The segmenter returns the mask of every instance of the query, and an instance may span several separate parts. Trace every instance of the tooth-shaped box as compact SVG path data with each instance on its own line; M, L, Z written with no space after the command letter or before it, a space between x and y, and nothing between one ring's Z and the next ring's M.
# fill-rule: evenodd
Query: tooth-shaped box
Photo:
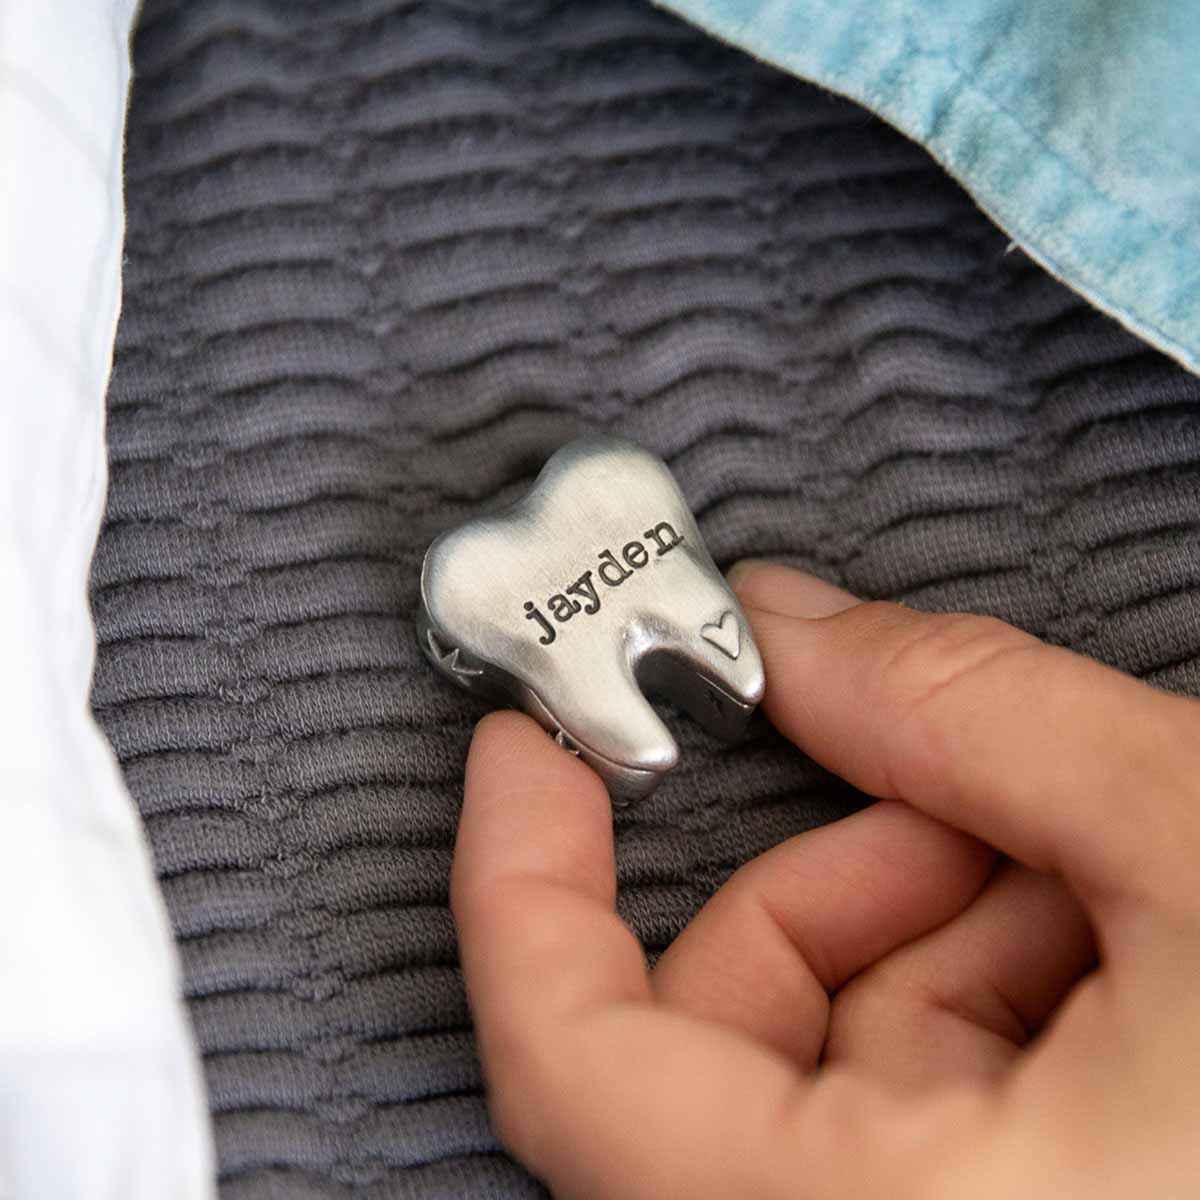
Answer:
M630 801L647 795L677 762L680 748L643 693L662 695L677 703L710 732L732 741L741 735L765 688L762 661L740 604L709 556L686 501L665 463L634 443L608 436L588 436L569 443L550 457L529 494L503 512L475 519L437 538L424 557L417 633L421 648L437 669L456 684L500 704L519 705L601 775L615 801Z

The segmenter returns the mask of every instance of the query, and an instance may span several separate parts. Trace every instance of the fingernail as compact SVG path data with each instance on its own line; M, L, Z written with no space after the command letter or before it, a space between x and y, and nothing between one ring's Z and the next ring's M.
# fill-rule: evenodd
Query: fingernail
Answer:
M736 591L743 585L750 575L761 568L771 565L768 560L756 558L745 558L734 563L726 573L726 578L731 587Z
M746 559L732 565L726 577L744 603L754 608L788 616L812 619L834 615L860 603L859 599L848 592L809 573L760 559Z

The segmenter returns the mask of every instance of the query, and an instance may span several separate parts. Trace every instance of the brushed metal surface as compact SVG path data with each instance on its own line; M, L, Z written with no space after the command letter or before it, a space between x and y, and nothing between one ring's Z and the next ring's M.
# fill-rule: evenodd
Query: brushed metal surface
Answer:
M549 459L528 494L502 513L477 518L437 538L423 560L417 634L423 652L446 679L493 702L521 707L602 776L616 802L645 797L677 762L680 748L645 696L646 691L672 699L710 732L730 740L738 738L764 691L763 663L737 599L714 564L679 487L663 461L630 441L608 436L586 436L564 446Z

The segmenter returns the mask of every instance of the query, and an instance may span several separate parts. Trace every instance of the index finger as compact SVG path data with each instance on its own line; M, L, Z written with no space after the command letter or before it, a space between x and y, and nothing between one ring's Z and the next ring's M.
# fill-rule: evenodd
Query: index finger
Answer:
M523 715L496 712L483 720L472 743L452 881L452 901L494 1120L503 1141L560 1195L654 1199L794 1195L799 1142L784 1135L780 1117L798 1111L795 1101L809 1086L786 1059L748 1038L653 1005L640 944L615 913L610 802L600 780Z
M578 759L555 744L535 722L513 712L495 712L484 718L476 731L467 763L463 812L458 831L451 882L451 899L471 998L488 1000L477 1006L477 1030L486 1053L489 1040L504 1041L514 1019L537 1021L603 1004L647 1001L650 993L642 948L615 912L615 873L610 801L602 781Z

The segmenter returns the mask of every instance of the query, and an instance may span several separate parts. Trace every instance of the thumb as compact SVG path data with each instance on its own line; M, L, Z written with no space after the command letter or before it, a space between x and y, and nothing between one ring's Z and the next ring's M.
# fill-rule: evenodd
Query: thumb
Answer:
M1166 694L1079 655L1050 646L994 618L929 614L886 603L853 604L848 595L796 570L765 564L738 568L731 575L763 653L767 678L765 709L775 724L813 758L872 795L903 800L943 821L983 839L1034 868L1062 875L1099 920L1096 908L1110 901L1153 898L1196 914L1200 909L1194 882L1200 843L1200 703Z

